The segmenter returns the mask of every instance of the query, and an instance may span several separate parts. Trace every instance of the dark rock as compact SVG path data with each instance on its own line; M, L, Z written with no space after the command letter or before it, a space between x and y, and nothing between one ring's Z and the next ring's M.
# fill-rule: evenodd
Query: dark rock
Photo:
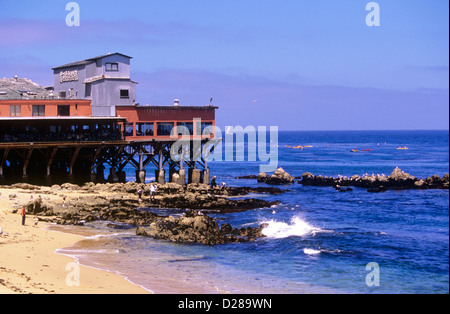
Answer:
M264 194L279 195L285 192L289 191L290 190L276 188L274 187L258 187L254 188L250 187L228 187L224 189L224 193L222 194L229 196L243 196L247 195L251 193L256 194Z
M234 178L236 179L258 179L258 176L254 175L249 175L247 176L240 176Z
M388 179L396 181L401 180L416 180L416 178L407 173L406 173L400 169L401 168L396 167L389 177L388 178Z
M267 180L269 176L266 174L268 173L262 172L260 173L259 173L257 177L257 181L261 183L265 183Z
M157 220L145 228L141 227L137 229L136 234L151 237L157 239L162 239L178 243L198 243L206 245L213 245L237 242L250 241L263 236L262 232L263 226L256 228L244 228L237 232L228 224L224 224L220 229L217 222L212 218L206 215L199 214L195 211L191 210L186 213L183 217L175 218L171 216ZM241 234L236 236L238 232Z
M265 173L260 173L257 178L258 182L263 183L265 183L273 185L279 185L290 184L294 182L295 178L287 173L283 168L279 168L273 173L275 174L270 175L270 176Z
M11 188L18 189L37 191L35 190L41 190L41 188L42 187L33 185L26 183L18 183L11 185Z
M108 223L106 226L109 228L114 229L123 229L123 225L122 227L121 225L112 223Z
M259 199L241 199L235 200L210 194L187 193L182 194L170 195L164 195L152 202L153 205L157 205L166 208L173 208L192 209L213 210L223 212L238 212L258 208L266 208L279 203L277 202L270 202Z
M231 225L227 223L226 223L222 225L221 229L221 233L225 234L229 234L231 233L233 229Z
M387 188L383 186L378 186L380 187L376 187L370 188L366 191L372 193L377 193L386 191L388 190Z
M53 207L52 207L48 205L44 204L41 198L39 198L31 202L26 205L26 209L28 213L35 215L39 214L41 215L50 216L54 214L53 211Z

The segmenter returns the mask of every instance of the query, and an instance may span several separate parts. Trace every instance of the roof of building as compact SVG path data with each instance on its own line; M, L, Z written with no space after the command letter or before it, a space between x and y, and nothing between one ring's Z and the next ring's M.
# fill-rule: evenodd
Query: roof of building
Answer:
M34 122L39 121L49 121L53 122L58 121L70 121L74 122L87 121L100 121L98 122L107 121L119 121L123 122L127 119L123 117L98 117L76 116L69 116L65 117L59 116L53 117L55 116L40 117L36 116L34 117L0 117L0 122L6 121L9 122L18 122L23 121L27 122L30 121Z
M132 57L125 55L121 53L115 52L117 53L111 53L104 55L98 56L93 58L87 59L85 60L92 61L96 61L94 60L102 59L109 56L114 55L119 55L127 58L132 59Z
M0 79L0 100L23 99L48 99L53 95L52 90L48 90L36 83L26 78L20 78L17 77L13 78L8 78Z
M115 52L117 53L111 53L104 55L99 56L92 58L87 59L79 61L72 62L67 64L52 68L52 70L69 67L79 66L86 65L95 61L99 59L102 59L106 57L114 55L118 55L131 59L132 57L119 53Z
M188 109L199 110L209 110L213 109L216 110L220 108L217 106L208 105L200 106L184 106L182 105L176 106L152 105L141 105L137 104L133 106L137 108L138 109L154 109L175 110L184 110ZM125 107L127 106L122 106L118 105L117 107Z

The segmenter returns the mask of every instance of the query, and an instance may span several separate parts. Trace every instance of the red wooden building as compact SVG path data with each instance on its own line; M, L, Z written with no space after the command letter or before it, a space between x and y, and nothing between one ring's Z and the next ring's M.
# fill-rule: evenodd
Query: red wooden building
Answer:
M215 111L218 107L208 106L141 106L137 105L133 107L127 106L116 106L117 117L126 117L126 122L124 128L125 135L128 140L147 140L151 139L166 140L170 140L171 131L178 126L182 126L186 128L191 136L196 137L209 138L213 137L213 132L215 124Z

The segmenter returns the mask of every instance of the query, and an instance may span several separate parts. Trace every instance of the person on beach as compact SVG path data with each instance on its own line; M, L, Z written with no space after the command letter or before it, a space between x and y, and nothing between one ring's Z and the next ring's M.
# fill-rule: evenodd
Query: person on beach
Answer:
M156 190L157 189L155 185L151 184L153 185L150 185L150 200L155 200L155 196Z
M211 182L210 184L211 188L215 188L217 185L216 180L216 176L213 176L212 180L211 178Z
M22 206L22 209L20 213L22 217L22 225L25 225L26 215L27 212L25 206Z
M139 202L142 202L142 193L143 193L141 188L137 191L138 195L138 198Z

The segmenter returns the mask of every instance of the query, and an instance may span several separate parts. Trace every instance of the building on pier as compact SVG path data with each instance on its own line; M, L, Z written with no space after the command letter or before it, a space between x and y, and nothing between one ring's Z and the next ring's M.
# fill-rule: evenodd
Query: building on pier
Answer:
M74 62L53 68L54 86L54 92L61 99L86 99L91 100L92 112L92 116L100 117L105 116L116 116L115 108L119 105L124 106L133 106L136 102L136 88L137 82L131 80L130 65L131 57L118 53L114 53Z
M176 99L173 106L141 106L136 103L136 83L130 79L130 57L116 53L75 62L54 68L54 87L41 87L29 80L18 78L0 80L0 180L9 182L16 181L41 181L44 176L48 182L65 181L104 181L104 170L109 168L108 180L114 182L125 181L124 167L131 165L136 168L136 181L145 182L147 167L155 166L155 178L160 184L168 180L183 184L187 182L209 182L209 171L207 163L199 153L204 145L214 137L215 113L217 106L180 106ZM172 146L181 138L177 131L181 127L189 133L188 151L183 158L173 158Z

